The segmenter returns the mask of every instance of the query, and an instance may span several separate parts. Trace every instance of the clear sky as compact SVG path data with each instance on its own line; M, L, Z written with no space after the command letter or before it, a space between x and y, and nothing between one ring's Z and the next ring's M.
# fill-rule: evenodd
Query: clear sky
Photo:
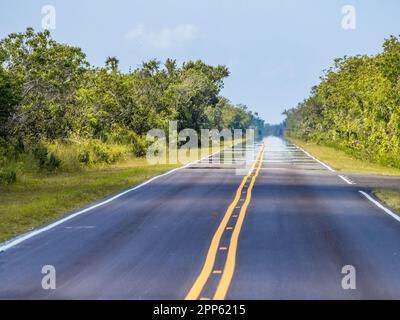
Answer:
M241 1L229 0L125 0L71 0L67 1L47 0L0 0L0 38L11 32L23 31L29 25L40 31L42 27L42 6L53 5L56 11L56 29L51 31L56 40L83 48L91 64L98 66L104 64L106 56L117 56L123 70L138 66L141 62L153 58L164 60L169 56L180 62L190 59L201 59L210 64L226 64L232 75L226 80L223 94L233 102L246 104L251 109L258 112L267 122L277 123L283 120L282 111L295 106L309 94L310 88L318 82L323 70L331 66L335 57L358 54L373 54L379 52L384 38L400 34L400 0L276 0L272 1L252 0ZM356 29L342 29L343 5L353 5L356 10Z

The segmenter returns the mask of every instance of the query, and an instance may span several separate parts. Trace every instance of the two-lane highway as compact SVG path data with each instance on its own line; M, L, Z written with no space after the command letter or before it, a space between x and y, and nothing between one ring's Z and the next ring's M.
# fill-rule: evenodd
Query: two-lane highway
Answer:
M238 175L232 166L202 163L173 172L51 228L12 246L0 254L0 298L7 299L33 298L44 299L252 299L319 299L400 298L400 223L365 198L355 185L350 184L296 147L279 138L265 138L264 145L256 146L253 165L245 177ZM43 265L53 265L56 270L56 290L44 290L41 286ZM341 285L344 276L341 272L344 265L353 265L356 271L356 290L344 290Z

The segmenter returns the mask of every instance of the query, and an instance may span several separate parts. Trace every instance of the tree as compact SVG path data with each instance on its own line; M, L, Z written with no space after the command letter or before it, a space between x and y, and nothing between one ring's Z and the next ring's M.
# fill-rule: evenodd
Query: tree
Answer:
M48 31L36 33L29 27L24 33L13 33L0 41L0 135L19 141L28 146L67 140L92 139L99 140L103 143L113 142L124 143L134 143L143 138L150 129L156 128L167 129L170 120L178 120L180 129L189 127L198 131L204 128L238 128L245 129L252 127L262 130L263 124L262 120L242 105L235 106L227 99L220 95L224 80L229 74L229 70L224 66L210 66L199 60L185 62L182 66L178 66L176 60L168 59L162 64L158 59L145 62L135 70L125 73L118 69L119 60L112 56L107 57L104 67L90 67L81 49L59 43L52 39Z
M9 129L8 123L16 107L20 101L21 97L20 86L17 82L15 78L6 70L0 67L0 137L7 137Z
M80 112L74 106L76 91L79 86L81 78L87 64L84 53L78 48L60 44L52 40L48 31L36 33L30 27L24 33L14 33L0 41L0 48L4 69L11 74L15 75L15 82L20 85L21 98L13 113L11 120L12 134L28 140L50 139L67 137L69 133L75 130L75 121Z
M111 57L107 57L105 64L106 64L106 68L111 70L113 72L117 72L119 63L119 61L115 56Z
M293 109L287 111L287 134L296 137L307 140L311 140L342 149L363 159L367 159L382 164L400 167L400 65L400 42L397 38L392 36L383 43L383 52L374 56L358 56L336 59L333 67L329 69L321 79L321 83L312 90L310 97Z

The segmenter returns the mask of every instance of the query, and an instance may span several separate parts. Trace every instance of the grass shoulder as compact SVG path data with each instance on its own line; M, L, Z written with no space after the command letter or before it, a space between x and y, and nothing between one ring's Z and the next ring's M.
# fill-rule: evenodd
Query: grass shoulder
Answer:
M386 189L377 189L373 191L374 195L389 207L393 209L399 214L400 214L400 190Z
M334 148L321 145L314 142L308 142L293 138L286 138L290 141L304 149L320 160L326 163L338 171L353 173L363 173L393 176L400 176L400 169L378 165L365 160L358 159L340 150Z

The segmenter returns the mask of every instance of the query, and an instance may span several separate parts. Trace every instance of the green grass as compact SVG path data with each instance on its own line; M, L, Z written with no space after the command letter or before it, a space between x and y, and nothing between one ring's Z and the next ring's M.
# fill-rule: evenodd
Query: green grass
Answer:
M320 145L313 142L307 142L300 140L292 138L287 138L292 142L296 144L313 155L320 160L326 163L338 171L342 171L352 173L363 173L383 175L394 176L400 176L400 169L382 166L380 165L374 164L365 160L361 160L351 156L344 152L340 150L333 148Z
M399 213L400 213L400 190L381 189L377 189L373 191L373 194L377 197L388 206L393 209Z

